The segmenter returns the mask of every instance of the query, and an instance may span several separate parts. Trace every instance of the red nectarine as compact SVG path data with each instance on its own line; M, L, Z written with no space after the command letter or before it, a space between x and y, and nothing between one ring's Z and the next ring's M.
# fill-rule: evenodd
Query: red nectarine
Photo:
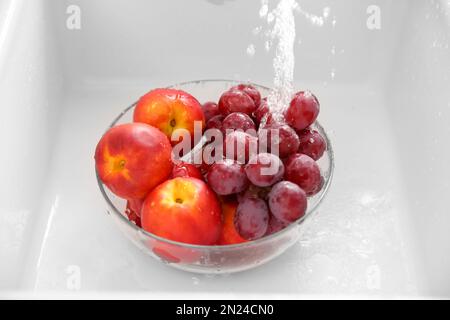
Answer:
M205 127L205 119L201 105L198 100L188 93L181 90L171 89L154 89L140 98L134 110L134 122L141 122L146 123L155 127L162 131L171 140L172 133L177 129L184 129L189 132L194 142L194 121L200 121L202 131ZM180 141L172 141L172 145L176 144ZM198 133L201 138L201 131Z
M141 199L145 197L149 191L168 178L172 170L171 151L171 145L166 136L157 129L146 124L138 123L131 123L119 125L108 130L103 136L96 147L95 156L96 168L101 181L115 194L120 197L127 199Z
M220 235L222 225L220 204L214 192L202 181L196 178L184 177L179 177L167 181L155 188L146 198L141 213L142 225L143 229L158 236L175 241L193 244L204 245L215 245Z

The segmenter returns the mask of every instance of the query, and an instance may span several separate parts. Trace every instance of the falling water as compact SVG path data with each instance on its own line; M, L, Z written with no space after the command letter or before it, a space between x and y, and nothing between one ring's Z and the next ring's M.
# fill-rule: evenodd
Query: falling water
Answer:
M275 52L275 56L273 60L274 78L273 89L268 98L268 103L275 116L280 116L290 101L293 93L294 66L295 62L294 56L295 32L295 25L294 10L297 4L294 0L281 0L275 9L271 11L268 10L268 0L263 0L259 15L266 18L268 24L274 23L272 29L268 32L269 42L275 41L276 45Z
M300 14L314 25L319 26L323 26L330 14L330 7L325 7L321 16L314 15L302 9L298 3L294 0L280 0L278 4L273 10L269 10L269 0L262 0L262 4L259 13L260 17L265 20L269 28L264 34L267 38L265 42L265 49L269 51L274 43L275 45L275 53L273 61L274 78L272 91L268 97L268 104L275 117L282 117L283 112L289 104L294 92L294 71L295 63L294 48L296 36L295 19L295 14ZM247 53L252 56L256 53L253 44L247 49ZM254 34L259 34L261 30L261 26L254 29Z

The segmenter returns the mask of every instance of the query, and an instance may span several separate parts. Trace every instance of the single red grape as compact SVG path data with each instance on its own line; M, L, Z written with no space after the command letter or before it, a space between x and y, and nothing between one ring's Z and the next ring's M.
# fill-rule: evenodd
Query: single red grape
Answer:
M305 154L316 160L320 159L324 153L327 147L325 139L322 137L318 131L307 128L307 129L303 130L299 133L300 143L299 147L298 152Z
M236 193L244 191L248 186L249 182L245 173L244 167L235 161L228 159L223 160L215 163L210 167L206 176L209 185L217 194L222 195L227 195Z
M205 102L202 106L202 108L205 118L205 120L206 122L215 116L219 115L220 113L218 106L218 104L214 102L208 101L209 102Z
M305 214L307 206L306 192L294 183L287 181L283 181L274 185L268 196L269 200L268 201L271 212L277 219L284 223L294 222Z
M242 91L238 90L229 90L222 94L218 103L219 109L222 115L226 116L234 112L241 112L246 114L251 115L256 108L256 106L252 98L246 93Z
M258 90L253 86L249 84L240 84L232 87L230 90L237 90L245 92L245 93L251 97L254 102L256 106L259 106L261 101L261 96Z
M307 91L302 91L295 94L288 108L285 113L285 117L288 124L297 130L302 130L306 128L312 124L316 119L319 113L320 109L320 105L318 100L311 92Z
M308 196L314 195L322 188L323 180L321 176L320 169L316 162L310 157L306 155L302 154L294 154L287 159L285 163L286 168L285 175L285 179L292 182L296 184L305 191Z
M256 134L256 128L254 123L250 116L244 113L238 112L234 112L225 117L225 118L222 123L222 129L225 133L228 130L243 130L241 131L247 132L247 130L251 130L255 132Z
M283 163L278 156L272 154L266 153L259 153L261 154L254 155L249 161L245 168L245 171L249 180L255 185L261 187L266 187L270 186L279 181L283 178L284 172L284 167Z

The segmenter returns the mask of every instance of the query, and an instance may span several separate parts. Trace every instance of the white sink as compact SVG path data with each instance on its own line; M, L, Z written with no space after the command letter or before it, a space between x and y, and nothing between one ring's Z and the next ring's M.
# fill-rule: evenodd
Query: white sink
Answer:
M220 78L247 80L271 86L273 77L272 62L273 52L265 52L263 36L254 35L254 29L267 24L259 17L260 1L202 0L195 1L97 0L1 0L0 5L0 140L2 149L0 160L0 296L122 294L150 297L294 297L450 297L450 18L450 4L447 0L423 1L353 0L341 1L297 0L304 11L320 15L327 6L330 11L322 26L314 25L300 13L296 17L295 71L296 89L312 89L321 101L320 121L330 134L335 152L336 164L335 176L328 196L300 242L273 262L251 271L224 276L195 275L172 269L144 255L120 233L106 213L106 205L98 189L94 173L93 153L97 140L116 115L149 89L188 80ZM380 8L381 29L368 29L366 22L373 13L371 4ZM255 56L246 53L250 44L255 46ZM81 16L80 30L77 23L78 8Z

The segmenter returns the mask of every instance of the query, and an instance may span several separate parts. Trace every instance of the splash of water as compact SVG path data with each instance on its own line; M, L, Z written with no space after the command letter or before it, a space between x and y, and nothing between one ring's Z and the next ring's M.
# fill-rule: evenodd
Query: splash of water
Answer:
M296 12L300 14L305 18L312 24L318 26L323 26L327 20L330 14L330 9L331 8L327 7L324 8L321 16L313 14L304 10L301 6L297 5L296 5L294 9L295 11Z

